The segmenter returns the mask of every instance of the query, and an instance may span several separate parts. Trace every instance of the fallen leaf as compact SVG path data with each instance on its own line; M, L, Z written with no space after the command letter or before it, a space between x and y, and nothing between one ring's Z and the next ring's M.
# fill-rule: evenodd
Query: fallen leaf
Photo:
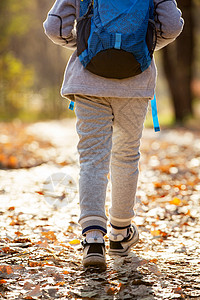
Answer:
M37 297L41 296L40 284L36 285L34 289L29 293L28 294L27 296L32 297Z
M55 284L61 286L65 285L65 282L58 282Z
M35 261L29 261L28 264L31 268L32 267L42 266L45 265L41 262Z
M105 292L109 295L114 295L115 291L116 290L112 287L105 287Z
M69 225L67 229L67 232L73 233L73 227Z
M177 287L173 289L174 292L179 294L183 294L183 291L181 287Z
M2 250L2 251L7 254L11 254L18 253L18 251L14 250L9 247L4 247L0 249Z
M182 202L179 198L175 197L173 199L168 202L171 204L173 204L177 206L181 205Z
M153 273L159 277L163 275L162 274L156 265L148 265L148 270Z
M40 195L44 195L44 192L40 191L36 191L36 193L38 193Z
M4 266L0 266L0 273L4 273L8 274L8 275L13 273L13 271L11 267L10 266L2 265Z
M14 156L10 156L8 159L8 167L12 168L16 168L17 166L18 161L16 157Z
M41 248L48 248L49 246L47 240L43 241L39 241L35 243L35 245Z
M21 233L22 232L17 231L14 233L18 236L24 235Z
M80 244L80 240L76 239L73 240L68 243L71 245L76 245Z
M151 231L151 234L154 236L160 236L161 235L161 231L159 230L155 230Z
M158 182L155 182L153 183L155 188L157 188L157 189L162 187L162 183Z
M155 259L152 259L148 262L157 263L158 259L154 258Z
M12 242L17 243L31 243L31 240L28 238L19 238L17 239L16 239Z
M7 281L3 279L1 279L0 282L0 284L4 284L8 282Z
M189 208L188 211L184 214L190 216L191 216L191 212Z
M119 290L119 292L125 289L126 285L124 283L120 282L117 287Z
M53 241L57 240L57 239L54 232L53 231L49 231L47 232L41 232L41 235L47 239Z
M34 285L33 283L26 281L24 284L23 288L26 290L30 290Z
M11 226L20 225L18 221L16 221L12 220L9 225Z
M12 206L8 208L8 211L12 211L16 209L14 208L16 207Z

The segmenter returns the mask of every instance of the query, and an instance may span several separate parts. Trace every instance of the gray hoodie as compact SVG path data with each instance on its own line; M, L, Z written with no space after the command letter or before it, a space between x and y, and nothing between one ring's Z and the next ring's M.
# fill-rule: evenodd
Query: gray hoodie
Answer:
M152 99L155 91L156 79L157 73L154 58L148 69L136 76L125 79L109 79L98 76L88 71L82 66L76 53L76 32L75 28L76 20L79 16L80 0L56 0L53 6L49 12L47 18L44 23L45 34L55 43L64 47L75 50L70 59L67 65L61 90L61 95L71 100L74 100L74 94L106 97L131 98L143 98ZM176 0L154 0L155 12L155 18L157 33L157 42L155 50L159 50L168 44L174 41L181 32L183 27L184 22L181 16L181 11L177 7Z

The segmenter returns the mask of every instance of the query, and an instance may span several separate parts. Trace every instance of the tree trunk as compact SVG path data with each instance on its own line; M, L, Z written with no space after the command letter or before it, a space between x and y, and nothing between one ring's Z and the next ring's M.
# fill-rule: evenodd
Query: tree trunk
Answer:
M176 121L181 123L189 116L193 115L192 108L192 94L191 87L192 73L194 42L194 38L193 7L193 0L180 0L178 4L182 11L185 22L184 28L182 33L175 42L163 49L163 63L165 72L168 82L174 106L175 114Z

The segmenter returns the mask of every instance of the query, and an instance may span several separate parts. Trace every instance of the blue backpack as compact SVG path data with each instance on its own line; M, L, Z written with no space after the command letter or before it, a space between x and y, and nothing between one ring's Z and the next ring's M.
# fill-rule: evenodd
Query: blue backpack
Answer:
M154 5L153 0L80 0L80 14L77 20L77 56L84 67L91 72L97 75L107 78L122 79L135 76L141 73L147 69L151 63L152 58L156 43L156 30L154 20ZM158 131L159 124L154 125L155 130Z
M77 54L81 62L85 68L94 74L108 78L122 79L134 76L139 74L148 68L150 64L156 43L156 32L154 22L154 5L153 0L80 0L80 16L77 21Z

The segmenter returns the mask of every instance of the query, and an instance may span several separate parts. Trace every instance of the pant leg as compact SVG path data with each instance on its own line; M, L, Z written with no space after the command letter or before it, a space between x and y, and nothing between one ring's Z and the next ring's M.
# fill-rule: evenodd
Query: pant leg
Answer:
M88 230L95 229L100 229L106 235L106 228L107 218L105 212L105 204L107 184L108 180L107 177L109 169L112 141L112 132L113 118L112 109L109 103L105 98L101 98L85 96L76 96L76 106L75 110L77 118L76 126L79 137L78 149L80 162L79 192L80 208L81 212L79 222L82 227L82 234L84 235Z
M148 99L113 99L111 103L112 105L114 116L114 127L112 145L111 168L112 201L112 205L109 211L111 224L120 227L124 227L130 224L134 214L135 197L136 193L138 177L138 164L140 156L139 148L140 146L140 140L142 135L143 125L147 110L148 104Z

